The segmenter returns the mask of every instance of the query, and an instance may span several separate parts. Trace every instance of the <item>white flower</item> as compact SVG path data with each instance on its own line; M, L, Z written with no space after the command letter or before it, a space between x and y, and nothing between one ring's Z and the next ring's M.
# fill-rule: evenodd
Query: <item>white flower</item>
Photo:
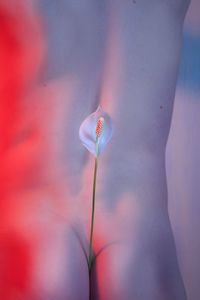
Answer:
M97 152L96 151L98 145L98 155L101 154L101 153L106 145L110 140L112 136L113 130L112 120L111 119L109 115L105 112L104 112L100 106L98 106L97 110L88 116L83 122L80 127L79 132L79 136L82 143L88 150L90 152L91 152L95 157Z

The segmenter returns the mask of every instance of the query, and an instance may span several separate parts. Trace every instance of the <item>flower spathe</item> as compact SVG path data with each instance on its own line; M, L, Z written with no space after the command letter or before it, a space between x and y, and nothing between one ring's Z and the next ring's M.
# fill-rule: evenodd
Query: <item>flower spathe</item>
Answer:
M101 106L98 106L97 110L88 116L83 122L80 127L79 132L79 136L82 143L87 149L90 152L95 156L97 155L96 147L98 142L98 155L100 155L103 150L112 137L113 129L112 121L110 117L106 112L102 110Z

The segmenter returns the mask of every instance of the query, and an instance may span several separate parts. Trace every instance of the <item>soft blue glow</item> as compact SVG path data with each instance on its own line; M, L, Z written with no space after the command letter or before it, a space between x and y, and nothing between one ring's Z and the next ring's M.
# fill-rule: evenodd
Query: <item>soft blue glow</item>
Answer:
M183 38L183 42L181 58L181 62L179 72L179 76L178 85L183 86L184 88L192 90L193 92L198 91L199 93L200 89L200 36L193 36L185 31Z

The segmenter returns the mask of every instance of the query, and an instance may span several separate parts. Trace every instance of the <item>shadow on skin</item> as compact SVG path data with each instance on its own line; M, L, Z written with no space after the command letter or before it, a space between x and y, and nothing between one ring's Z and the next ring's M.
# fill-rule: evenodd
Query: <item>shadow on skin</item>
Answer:
M119 243L119 241L114 241L105 245L95 254L92 265L92 271L90 275L90 300L94 300L92 299L99 300L100 298L98 284L97 275L96 264L95 262L98 256L111 245L115 245Z

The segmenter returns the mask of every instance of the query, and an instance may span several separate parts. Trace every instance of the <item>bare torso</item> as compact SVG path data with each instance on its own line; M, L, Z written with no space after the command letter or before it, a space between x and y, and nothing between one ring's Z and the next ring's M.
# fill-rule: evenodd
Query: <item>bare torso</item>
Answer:
M188 1L137 0L133 1L109 1L98 4L87 0L83 9L71 1L64 7L70 16L65 39L71 42L67 45L61 38L57 51L48 53L50 59L49 76L55 76L51 80L45 79L46 85L36 89L33 98L45 99L42 105L43 113L37 119L41 132L46 138L47 149L43 149L42 153L46 153L45 161L41 161L42 183L36 180L41 198L41 203L44 207L46 222L40 222L43 213L34 206L28 206L26 216L19 226L19 230L29 224L35 237L39 236L38 245L35 250L35 268L32 275L36 290L41 290L44 296L53 295L57 299L64 299L64 293L71 299L88 299L88 277L86 260L84 252L88 253L89 228L90 224L93 165L93 158L86 153L78 138L78 130L81 123L86 116L96 109L98 102L111 115L114 125L114 136L100 158L97 185L94 239L94 250L96 257L91 281L93 299L106 300L117 299L152 300L186 300L185 293L177 261L175 247L167 210L167 187L165 169L165 149L170 127L179 61L182 25ZM58 261L53 261L55 273L48 274L45 270L53 258L58 257ZM62 67L62 52L58 50L66 46L67 64ZM28 195L21 183L18 195L21 202L25 201L21 195ZM45 241L53 250L45 255ZM50 12L47 16L47 29L53 19ZM48 32L48 39L54 41L53 30ZM56 32L63 32L62 21L59 26ZM81 36L86 36L82 41L82 47L78 49ZM40 270L45 271L46 281L40 274ZM80 291L76 291L75 283L80 285ZM43 117L49 107L45 123ZM66 266L65 270L61 269L61 264ZM59 67L55 68L57 58ZM40 198L35 191L36 200ZM25 228L24 235L29 238ZM62 9L61 2L57 9ZM32 222L28 216L33 215ZM49 289L49 282L53 283Z

